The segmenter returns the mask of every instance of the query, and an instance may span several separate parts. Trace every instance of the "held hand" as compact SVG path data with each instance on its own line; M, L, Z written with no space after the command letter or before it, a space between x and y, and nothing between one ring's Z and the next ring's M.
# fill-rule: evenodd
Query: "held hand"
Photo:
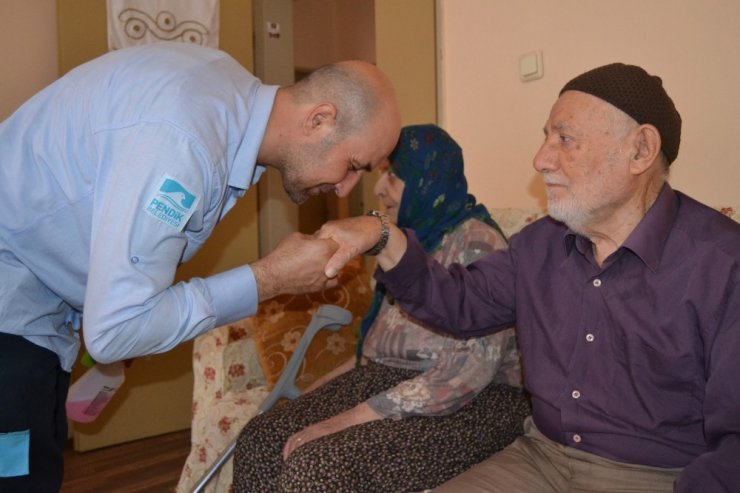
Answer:
M314 234L320 238L333 239L339 246L337 251L326 266L325 274L329 277L335 276L342 267L354 257L363 253L373 247L379 239L381 230L381 224L378 218L370 216L359 216L340 220L327 222Z
M353 408L338 415L318 423L309 426L289 437L284 447L283 454L283 459L286 460L293 451L299 447L311 441L330 434L339 432L349 427L382 418L376 413L365 403L361 403Z
M341 220L327 222L314 234L319 238L331 239L339 245L338 249L326 265L325 273L327 277L334 277L341 268L354 257L363 253L370 249L378 242L381 232L381 223L377 217L369 216L359 216ZM378 264L385 270L392 268L398 261L406 250L406 238L402 231L391 223L389 227L390 233L387 245L377 256Z
M337 282L335 278L329 278L324 273L326 264L335 253L339 245L330 239L320 239L313 236L296 233L292 233L281 241L274 250L264 257L251 264L257 283L260 301L285 293L298 294L319 291L335 286Z

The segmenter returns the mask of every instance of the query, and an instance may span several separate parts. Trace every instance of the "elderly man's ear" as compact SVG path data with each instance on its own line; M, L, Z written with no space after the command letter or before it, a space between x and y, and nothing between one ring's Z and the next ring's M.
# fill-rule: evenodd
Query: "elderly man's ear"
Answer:
M334 130L336 123L337 109L335 105L331 103L325 102L313 106L305 118L303 126L303 130L306 135L322 139L330 134Z
M657 128L649 124L643 124L638 127L635 140L632 158L630 164L630 168L633 174L641 174L650 168L660 155L662 142Z

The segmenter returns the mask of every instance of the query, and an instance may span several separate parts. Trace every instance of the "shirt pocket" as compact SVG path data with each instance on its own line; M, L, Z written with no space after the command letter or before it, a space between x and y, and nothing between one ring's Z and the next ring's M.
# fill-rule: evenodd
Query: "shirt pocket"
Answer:
M630 418L648 429L659 427L682 427L689 423L701 418L701 402L697 395L699 370L696 361L691 355L672 353L668 350L658 350L644 344L632 346L627 355L622 368L624 373L614 375L612 399L615 408L629 412Z
M6 478L29 475L30 430L14 432L4 433L0 433L0 477Z

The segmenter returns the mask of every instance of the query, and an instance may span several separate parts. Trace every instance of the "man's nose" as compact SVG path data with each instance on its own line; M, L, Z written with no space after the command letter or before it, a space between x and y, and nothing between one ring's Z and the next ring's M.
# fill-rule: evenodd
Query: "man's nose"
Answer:
M546 139L541 146L533 159L533 166L535 170L541 173L552 171L557 168L556 154Z

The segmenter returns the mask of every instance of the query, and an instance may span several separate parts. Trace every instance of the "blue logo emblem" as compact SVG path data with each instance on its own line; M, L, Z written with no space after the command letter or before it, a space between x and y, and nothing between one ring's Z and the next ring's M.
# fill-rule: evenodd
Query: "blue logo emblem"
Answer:
M198 198L187 190L183 185L171 177L166 175L158 190L150 200L147 205L145 211L160 221L181 231L194 211L198 201Z
M194 203L196 198L195 195L191 194L178 182L172 179L166 178L161 186L159 191L162 193L163 198L169 202L175 207L179 209L186 210L190 209Z

